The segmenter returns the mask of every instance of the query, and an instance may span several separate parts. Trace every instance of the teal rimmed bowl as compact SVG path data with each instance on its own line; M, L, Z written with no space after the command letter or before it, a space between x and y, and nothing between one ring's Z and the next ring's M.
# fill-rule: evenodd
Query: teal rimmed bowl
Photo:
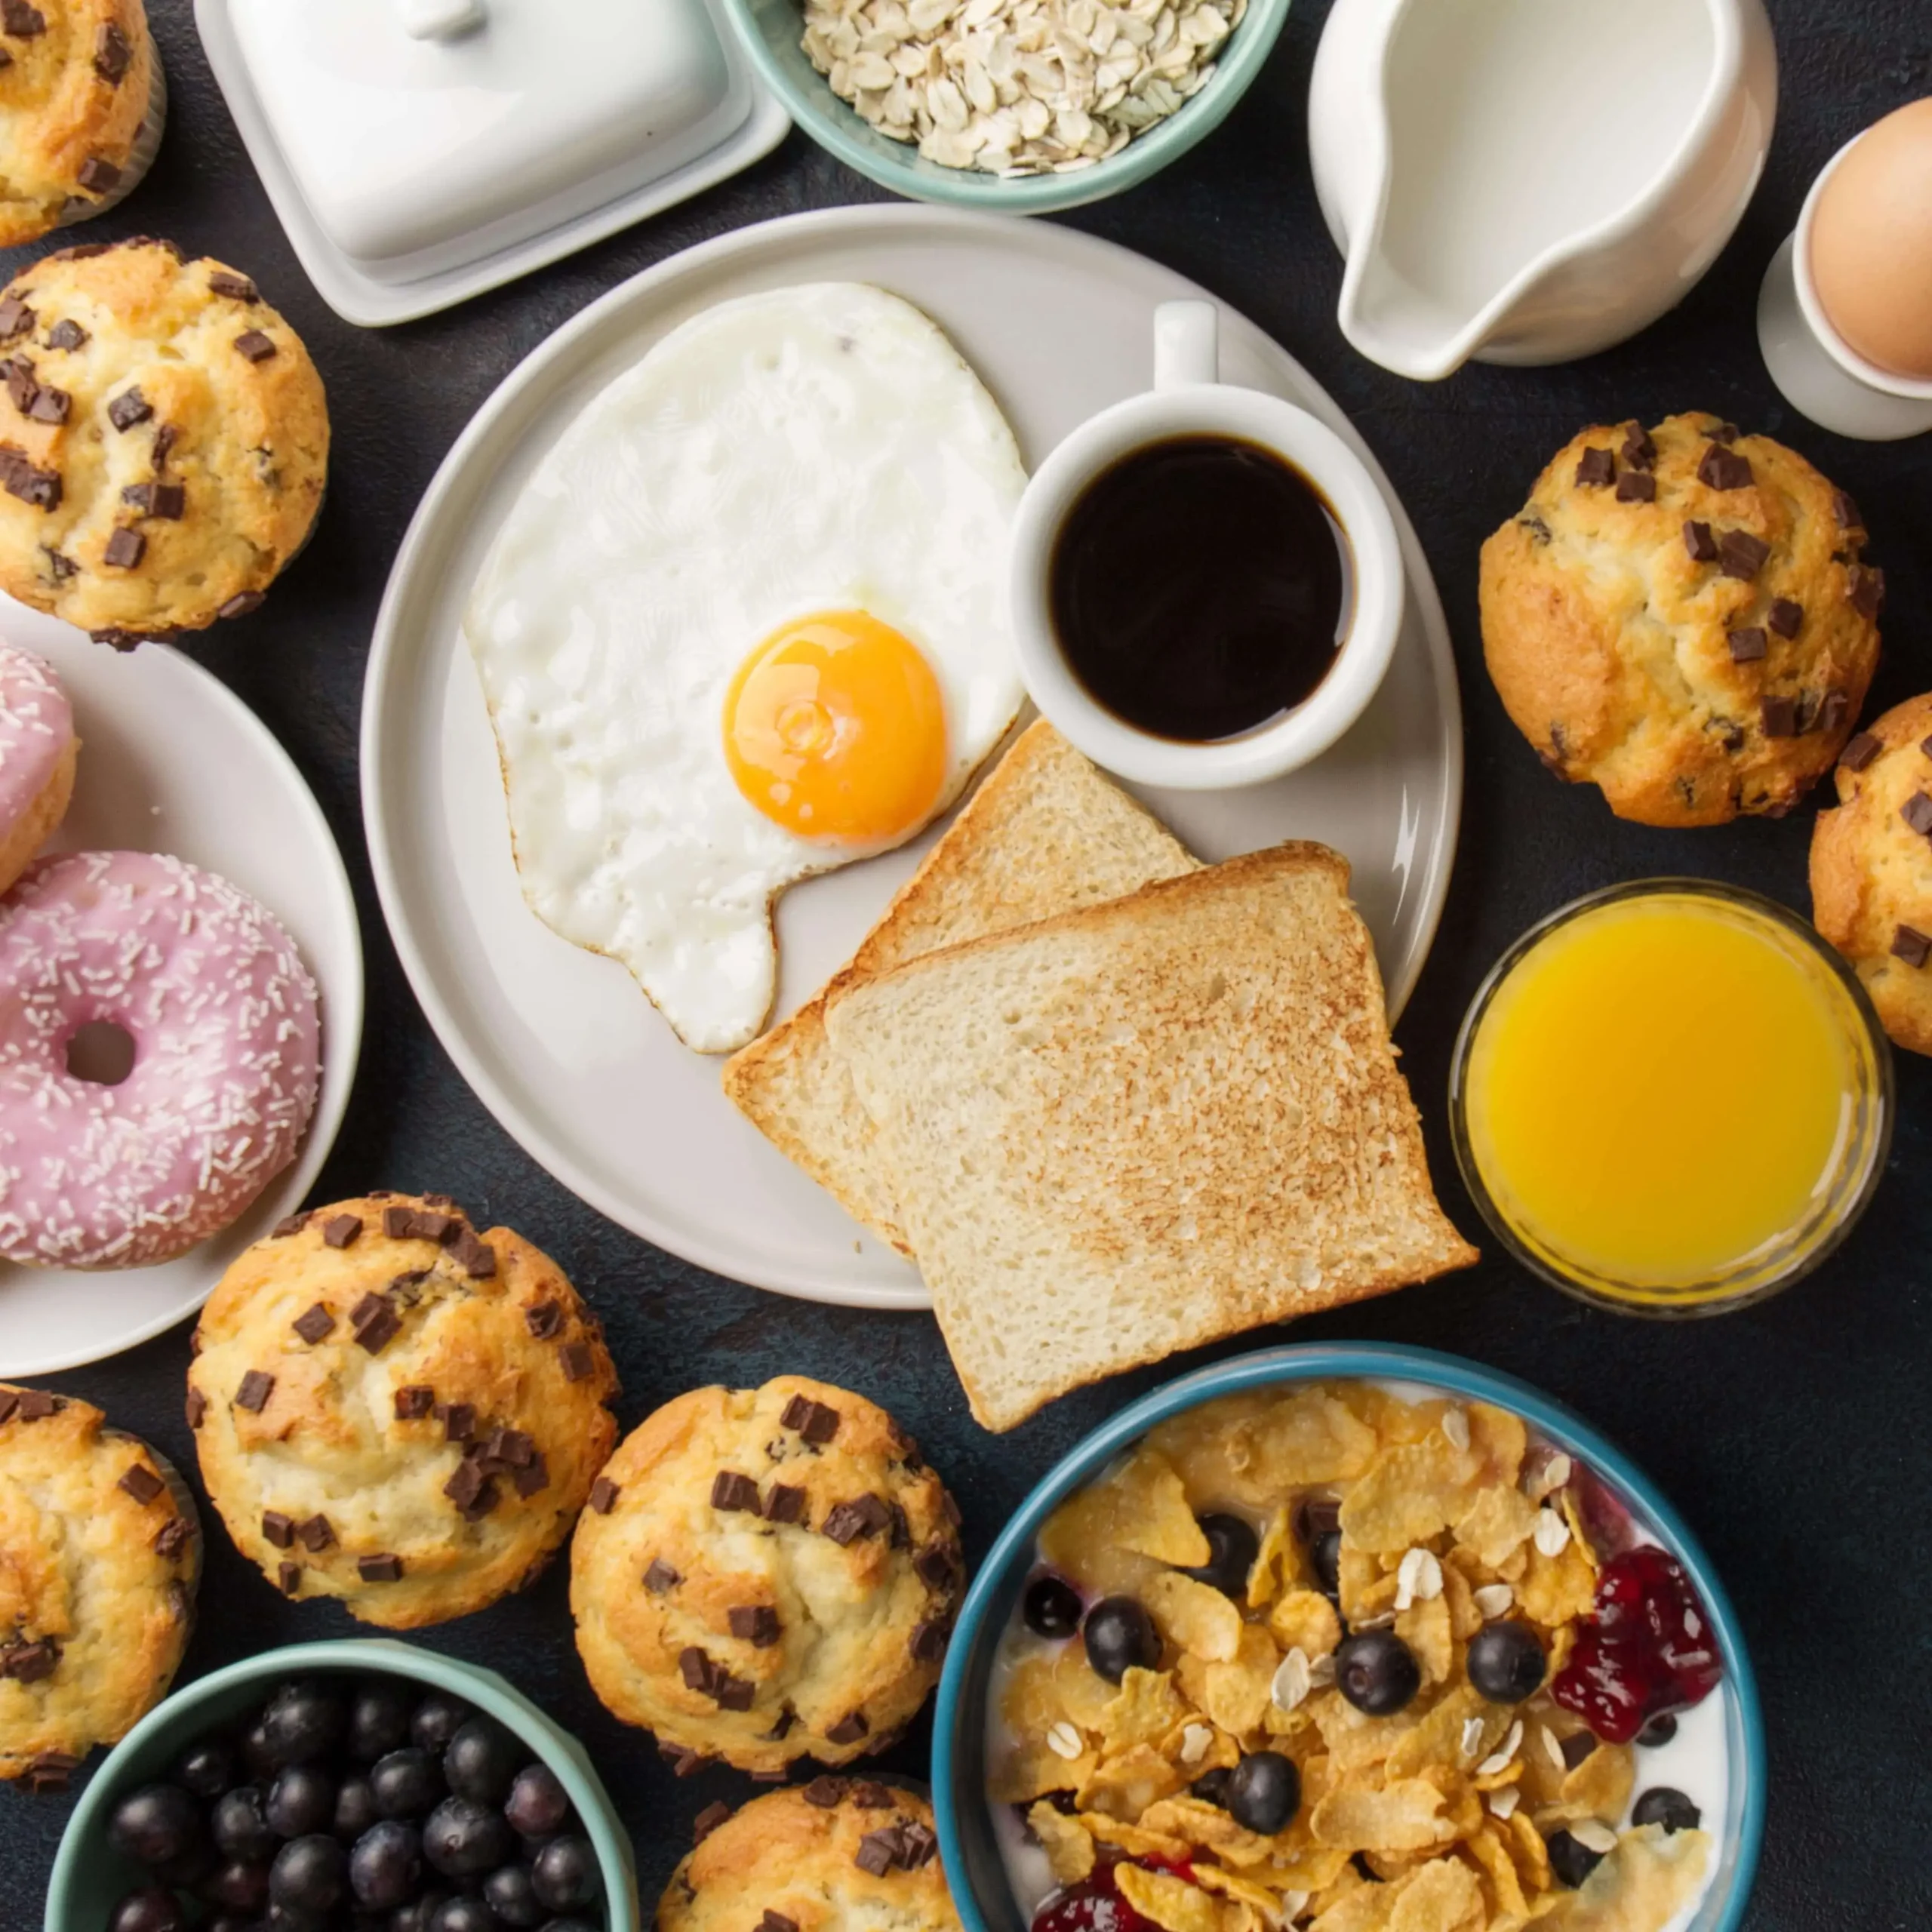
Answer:
M143 1880L140 1869L113 1853L106 1835L109 1814L118 1797L159 1776L183 1746L263 1700L276 1683L290 1677L335 1675L397 1676L454 1695L506 1726L557 1774L595 1847L604 1879L603 1917L608 1932L640 1932L640 1916L635 1863L629 1835L583 1746L538 1706L494 1672L392 1639L321 1641L269 1651L198 1679L171 1696L137 1725L95 1770L74 1810L57 1852L46 1900L44 1932L103 1932L115 1902Z
M1038 1534L1054 1510L1160 1421L1218 1397L1260 1388L1321 1380L1377 1379L1488 1402L1511 1410L1601 1477L1641 1525L1681 1561L1709 1616L1725 1670L1721 1687L1730 1776L1726 1817L1712 1823L1719 1846L1719 1870L1686 1932L1737 1932L1743 1921L1763 1832L1767 1753L1755 1684L1735 1614L1710 1562L1672 1506L1626 1455L1571 1411L1524 1383L1457 1357L1401 1345L1305 1344L1237 1358L1174 1382L1135 1402L1078 1445L1033 1490L982 1564L957 1622L937 1695L932 1767L934 1803L944 1864L966 1932L1026 1932L1026 1923L1011 1893L984 1792L983 1736L989 1678L995 1650L1035 1560Z
M873 181L907 198L946 205L1019 214L1046 213L1099 201L1136 186L1184 154L1220 125L1260 72L1284 24L1291 0L1251 0L1243 19L1224 42L1214 75L1204 87L1171 115L1133 138L1118 154L1075 172L1006 179L977 171L948 168L921 158L915 146L891 139L873 128L835 94L803 51L801 0L724 0L723 8L749 61L800 129L835 158Z

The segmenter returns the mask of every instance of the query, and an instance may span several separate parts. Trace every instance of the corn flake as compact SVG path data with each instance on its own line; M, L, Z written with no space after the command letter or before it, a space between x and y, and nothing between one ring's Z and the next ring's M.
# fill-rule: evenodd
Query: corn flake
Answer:
M1230 1662L1238 1653L1244 1625L1239 1609L1229 1597L1211 1586L1173 1570L1152 1578L1142 1593L1143 1601L1164 1636L1178 1648L1210 1662Z
M1331 1654L1341 1641L1342 1629L1336 1608L1325 1595L1311 1589L1293 1589L1281 1597L1269 1614L1269 1629L1284 1651L1298 1648L1311 1660Z
M1389 1918L1389 1932L1456 1932L1472 1921L1478 1926L1487 1922L1481 1891L1474 1871L1457 1859L1441 1857L1422 1866L1402 1881Z
M1713 1848L1709 1835L1697 1829L1669 1834L1660 1826L1649 1826L1622 1833L1617 1848L1602 1860L1580 1890L1562 1900L1550 1915L1549 1924L1562 1932L1651 1932L1669 1922L1687 1906L1703 1881Z
M1093 1836L1075 1818L1066 1815L1044 1800L1033 1804L1027 1814L1027 1823L1044 1850L1056 1882L1062 1885L1075 1884L1091 1875L1097 1860Z
M1197 1886L1174 1875L1125 1863L1115 1868L1116 1882L1125 1901L1146 1918L1169 1932L1229 1932L1237 1921L1223 1903Z
M1186 1723L1192 1714L1190 1706L1176 1690L1170 1674L1131 1667L1124 1673L1118 1694L1101 1709L1099 1726L1103 1754L1112 1755L1135 1745L1156 1743Z
M1424 1777L1401 1780L1380 1789L1361 1786L1336 1789L1315 1806L1309 1820L1310 1832L1317 1843L1349 1850L1409 1850L1422 1849L1443 1841L1448 1834L1443 1817L1444 1794Z

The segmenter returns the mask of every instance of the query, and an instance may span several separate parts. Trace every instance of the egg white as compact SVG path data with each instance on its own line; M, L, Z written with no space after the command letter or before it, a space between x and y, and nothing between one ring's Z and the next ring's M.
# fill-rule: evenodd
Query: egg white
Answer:
M771 1008L777 974L771 906L787 884L900 844L921 827L863 845L802 840L761 814L737 790L723 755L726 689L745 657L783 623L822 611L860 608L904 633L930 663L946 700L949 763L934 816L951 803L1013 721L1023 700L1002 593L1008 526L1026 478L1011 431L991 396L939 328L905 300L867 285L824 283L774 291L725 302L687 321L587 405L546 455L509 512L481 569L463 624L495 725L515 854L526 901L562 937L623 961L687 1045L709 1053L734 1050L755 1035Z

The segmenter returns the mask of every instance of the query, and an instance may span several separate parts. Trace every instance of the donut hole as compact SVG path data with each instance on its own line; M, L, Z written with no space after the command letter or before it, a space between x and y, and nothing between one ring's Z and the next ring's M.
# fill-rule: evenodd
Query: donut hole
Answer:
M84 1023L69 1037L65 1050L66 1067L71 1078L94 1084L115 1087L125 1081L132 1072L137 1055L135 1038L125 1028L112 1020L97 1020Z

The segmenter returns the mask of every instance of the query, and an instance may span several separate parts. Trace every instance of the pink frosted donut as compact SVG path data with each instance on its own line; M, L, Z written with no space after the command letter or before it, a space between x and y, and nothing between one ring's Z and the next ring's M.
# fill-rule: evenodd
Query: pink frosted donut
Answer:
M0 1257L26 1264L80 1268L127 1267L170 1259L232 1222L292 1158L318 1097L319 1032L316 989L288 935L265 908L226 880L171 857L116 851L54 856L33 865L0 905ZM68 1068L69 1046L82 1027L103 1021L124 1029L134 1043L134 1066L118 1085L79 1078Z
M51 666L35 656L0 641L0 894L11 886L65 814L72 793L78 748L69 702Z

